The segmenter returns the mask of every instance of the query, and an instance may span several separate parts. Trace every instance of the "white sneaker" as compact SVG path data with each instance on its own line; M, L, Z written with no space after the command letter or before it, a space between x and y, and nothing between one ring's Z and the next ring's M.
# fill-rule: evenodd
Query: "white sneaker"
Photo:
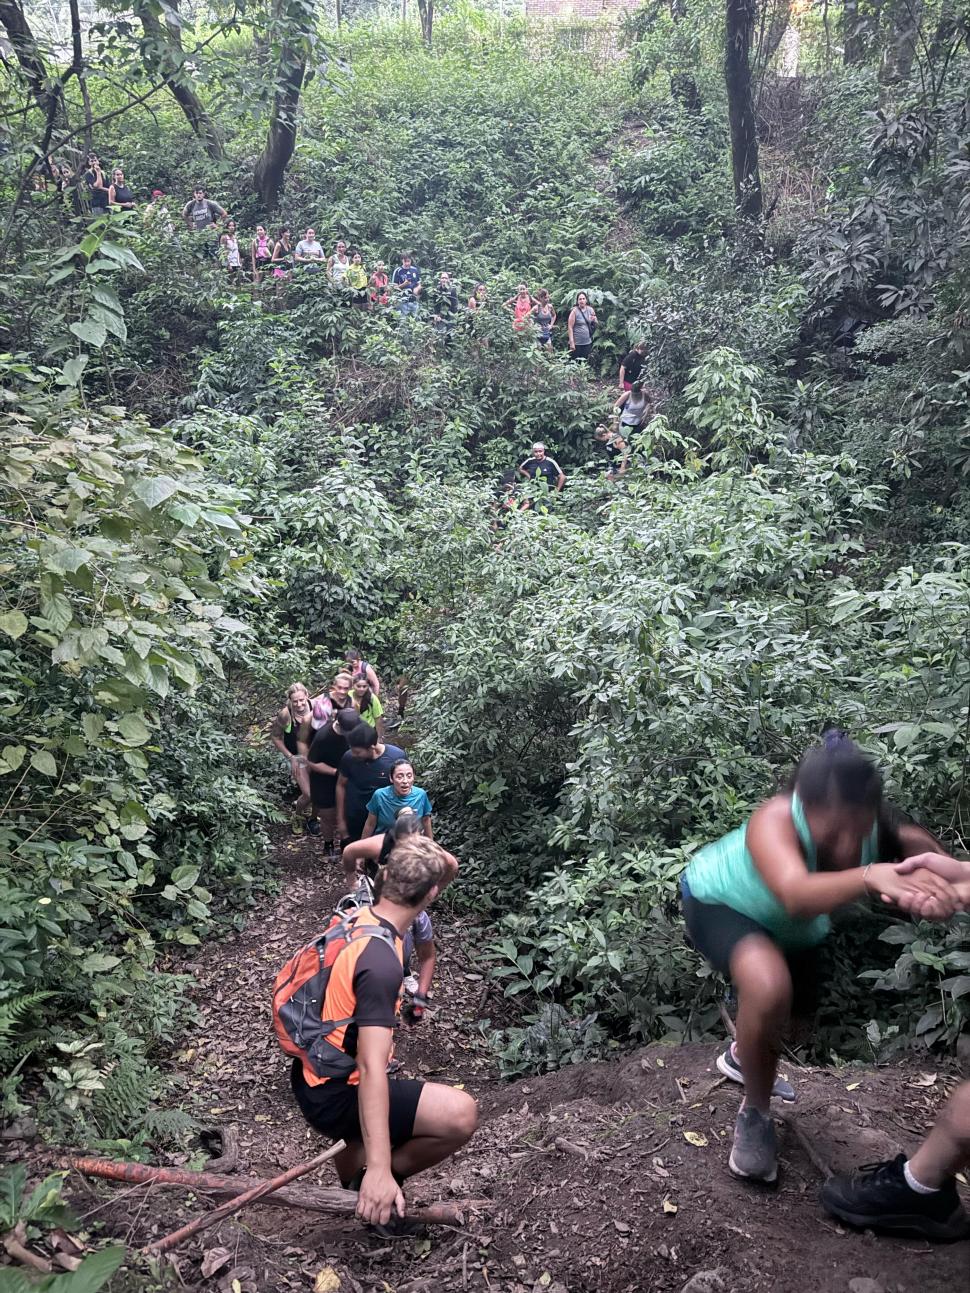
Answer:
M412 974L405 977L403 983L403 990L412 996L418 992L419 984L417 977Z

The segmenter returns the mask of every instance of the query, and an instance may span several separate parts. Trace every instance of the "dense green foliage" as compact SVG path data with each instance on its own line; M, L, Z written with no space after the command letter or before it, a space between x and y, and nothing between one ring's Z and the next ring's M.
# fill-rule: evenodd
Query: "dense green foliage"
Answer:
M185 1129L155 1112L157 1043L176 1041L186 1008L179 956L242 915L266 878L264 834L280 784L273 762L245 732L251 695L270 696L301 675L316 683L354 639L389 677L406 672L415 693L415 760L441 811L440 835L463 858L462 900L488 914L491 966L532 1019L498 1041L506 1071L576 1059L640 1037L700 1035L716 1020L714 981L682 939L675 880L694 847L740 822L832 718L850 728L885 767L893 799L959 847L966 835L970 666L970 450L965 363L967 54L960 41L931 103L914 75L886 89L867 68L824 68L763 164L779 198L761 231L735 226L721 84L712 68L719 20L701 9L688 20L635 27L628 62L567 51L469 12L439 23L432 53L409 27L356 24L341 35L342 61L308 83L281 218L360 246L368 266L411 246L426 274L449 269L466 295L483 279L490 303L443 339L426 319L402 330L395 316L353 310L323 276L236 292L182 229L128 215L83 226L52 191L32 193L11 214L2 292L6 426L0 459L5 527L1 559L0 1053L7 1110L42 1089L56 1134L151 1143ZM919 928L864 912L837 939L816 1049L841 1054L954 1042L970 1013L970 922ZM137 186L169 189L174 213L199 175L248 231L262 216L246 178L267 105L265 54L243 31L221 35L201 83L226 139L226 160L209 159L172 105L123 111L106 123L101 153L124 160ZM649 339L648 374L661 411L634 438L633 463L619 486L607 481L592 429L612 403L617 359L635 336ZM566 361L561 326L552 354L512 330L501 302L521 279L548 287L561 313L585 289L602 316L592 371ZM567 491L494 527L493 484L540 435L567 471ZM38 123L32 109L0 167L10 197ZM694 112L670 88L697 50L706 51ZM113 111L117 93L93 77L95 110Z

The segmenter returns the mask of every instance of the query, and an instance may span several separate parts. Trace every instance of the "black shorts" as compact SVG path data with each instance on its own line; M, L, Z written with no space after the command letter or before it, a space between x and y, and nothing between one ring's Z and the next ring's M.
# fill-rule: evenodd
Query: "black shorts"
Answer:
M691 943L710 965L727 979L731 979L730 962L735 947L747 936L758 934L777 944L777 940L767 929L752 919L723 904L712 904L699 901L681 884L681 897L687 930ZM804 1014L813 1012L817 1006L820 950L818 946L795 951L779 947L787 962L793 985L793 1013Z
M358 1102L359 1088L341 1081L331 1080L319 1086L311 1086L305 1082L301 1062L295 1058L291 1070L291 1083L297 1102L306 1121L316 1130L334 1140L342 1139L349 1143L362 1141ZM396 1149L413 1138L417 1109L424 1083L418 1080L388 1078L389 1096L389 1126L391 1148Z

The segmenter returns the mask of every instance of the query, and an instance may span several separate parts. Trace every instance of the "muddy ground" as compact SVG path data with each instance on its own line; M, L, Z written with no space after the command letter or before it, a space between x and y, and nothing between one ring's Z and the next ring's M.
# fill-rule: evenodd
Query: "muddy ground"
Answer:
M236 1293L314 1289L321 1293L433 1293L469 1290L503 1293L616 1293L689 1289L691 1293L827 1293L953 1293L970 1287L970 1242L943 1247L850 1233L823 1214L816 1200L823 1170L876 1160L915 1146L954 1077L913 1067L788 1070L799 1092L796 1105L779 1107L782 1177L776 1191L746 1186L731 1178L725 1164L740 1093L717 1077L714 1045L652 1046L610 1064L584 1065L512 1083L497 1078L479 1022L502 1018L503 1004L486 983L474 956L482 937L467 920L438 920L439 952L435 1015L414 1028L401 1027L397 1048L405 1074L465 1085L481 1102L481 1128L464 1152L408 1188L413 1202L469 1196L490 1199L489 1211L470 1218L464 1230L435 1229L428 1239L387 1242L364 1232L357 1224L259 1205L180 1246L170 1286ZM231 941L203 949L194 965L199 1022L171 1062L184 1081L184 1107L208 1127L234 1128L241 1174L269 1176L318 1152L323 1143L303 1122L291 1099L285 1063L271 1032L268 1003L273 976L291 952L315 933L343 887L335 864L322 863L318 840L280 838L283 890ZM90 1184L72 1176L68 1187L78 1209L135 1248L211 1206L172 1190ZM336 1176L325 1166L308 1181L336 1185ZM159 1288L158 1281L147 1276L136 1287Z

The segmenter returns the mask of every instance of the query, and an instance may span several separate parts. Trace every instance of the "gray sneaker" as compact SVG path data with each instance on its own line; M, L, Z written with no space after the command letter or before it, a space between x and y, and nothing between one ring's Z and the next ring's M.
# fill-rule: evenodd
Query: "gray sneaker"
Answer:
M744 1107L739 1113L736 1122L733 1146L729 1161L729 1168L735 1176L771 1184L777 1182L777 1158L775 1129L772 1119L753 1108Z
M730 1080L744 1086L744 1079L740 1064L737 1058L735 1046L732 1044L727 1050L717 1056L716 1066L721 1073ZM776 1076L771 1095L787 1103L793 1103L796 1099L796 1093L790 1082L781 1074Z

